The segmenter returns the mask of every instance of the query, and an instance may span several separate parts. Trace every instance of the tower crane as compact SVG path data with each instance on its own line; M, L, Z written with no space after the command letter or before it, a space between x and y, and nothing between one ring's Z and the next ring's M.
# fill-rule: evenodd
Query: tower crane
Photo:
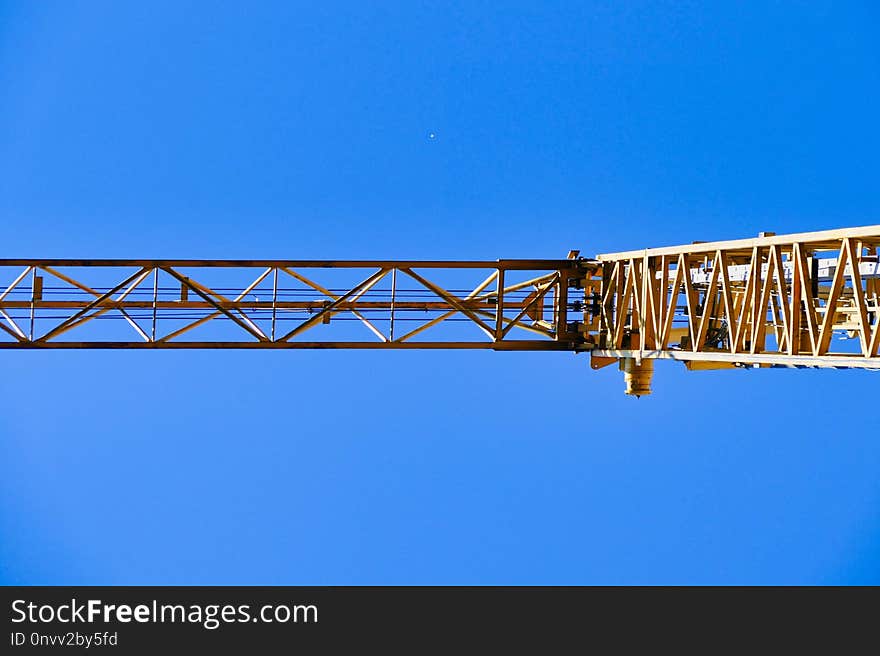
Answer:
M0 259L0 348L39 349L103 348L190 349L490 349L498 351L566 351L589 354L593 370L616 363L624 374L627 395L650 395L654 360L679 360L690 370L780 367L880 370L880 225L862 227L783 235L763 232L755 238L626 251L587 258L572 250L565 259L502 259L490 261Z

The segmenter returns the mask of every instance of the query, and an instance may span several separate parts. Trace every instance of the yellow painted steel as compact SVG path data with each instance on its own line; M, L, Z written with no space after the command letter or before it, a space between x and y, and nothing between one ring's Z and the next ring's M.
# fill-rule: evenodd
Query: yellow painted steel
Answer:
M650 395L654 359L679 360L692 370L787 366L880 369L880 225L788 235L764 233L755 238L626 251L584 258L572 250L567 259L505 259L494 261L2 259L0 263L0 349L142 348L379 349L474 349L590 352L593 369L617 362L624 375L627 395ZM128 326L128 337L111 336L100 329L112 318ZM364 339L351 337L348 325L361 329ZM482 282L462 283L472 271ZM339 283L347 274L358 283Z

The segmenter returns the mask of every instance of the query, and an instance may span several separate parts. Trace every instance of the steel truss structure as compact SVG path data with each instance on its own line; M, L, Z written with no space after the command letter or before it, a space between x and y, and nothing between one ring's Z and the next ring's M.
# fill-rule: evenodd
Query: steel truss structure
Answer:
M880 226L857 228L778 236L766 232L753 239L706 243L600 255L602 290L596 301L600 327L591 335L593 368L619 361L627 374L630 393L647 393L653 359L683 360L690 369L712 369L748 366L822 367L880 369L880 320L878 251ZM832 349L833 336L843 337L846 348Z
M568 322L568 285L579 277L580 263L572 260L502 260L495 262L291 261L143 260L0 260L0 270L20 270L0 295L1 348L438 348L514 350L575 350L580 340L575 322ZM99 320L114 318L128 323L130 339L111 339L87 330ZM475 339L443 337L445 327L462 320L473 326ZM482 280L466 290L449 290L441 280L455 273L457 281L477 273ZM352 338L350 330L327 337L328 327L351 319L367 330ZM340 287L317 281L317 275L345 274L358 280ZM190 339L196 330L218 322L234 330L208 332L206 338ZM224 288L206 282L206 278L223 274ZM86 276L103 281L99 287ZM439 332L441 339L424 339Z
M0 349L69 348L254 348L277 349L318 348L551 350L590 352L593 369L617 362L625 374L628 394L648 394L654 359L680 360L691 369L782 366L880 369L880 225L782 236L762 232L757 238L604 254L588 260L572 250L567 259L475 261L52 260L0 259L0 337ZM122 336L102 328L111 323L128 331Z

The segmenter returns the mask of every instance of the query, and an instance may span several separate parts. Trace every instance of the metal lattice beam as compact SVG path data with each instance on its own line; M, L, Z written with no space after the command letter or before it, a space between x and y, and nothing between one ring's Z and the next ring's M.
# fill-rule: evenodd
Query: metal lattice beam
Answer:
M582 339L576 328L576 308L568 304L562 286L578 278L579 262L572 260L502 260L494 262L379 261L23 260L0 260L0 272L9 272L10 282L0 297L0 348L462 348L490 348L498 350L575 350ZM116 316L125 321L139 339L130 341L97 329ZM342 337L327 328L350 319L369 330L367 338ZM480 284L459 289L445 282L479 274L482 269L489 275ZM447 336L452 324L467 323L476 328L475 339ZM319 276L358 276L357 284L318 282ZM223 286L206 282L223 276Z
M692 244L600 255L595 259L578 258L574 250L566 260L431 261L307 260L142 260L4 259L0 268L0 349L123 348L396 349L590 350L593 369L617 362L625 373L630 394L648 393L653 360L679 360L691 369L788 366L880 369L880 225L782 236L765 233L754 239Z
M644 359L673 359L687 362L691 368L722 368L738 366L819 366L880 369L880 320L878 251L880 226L857 228L782 236L764 235L754 239L689 245L601 255L603 286L597 314L600 323L592 337L594 366L601 366L613 360L631 358L638 364Z

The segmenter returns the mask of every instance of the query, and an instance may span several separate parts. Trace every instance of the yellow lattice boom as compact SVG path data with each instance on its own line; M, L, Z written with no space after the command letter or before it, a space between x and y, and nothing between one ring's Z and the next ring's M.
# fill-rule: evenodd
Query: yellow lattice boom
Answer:
M880 369L878 311L880 225L780 236L764 232L756 238L629 251L584 258L573 250L565 260L436 261L0 259L0 273L7 281L0 296L0 348L45 349L90 348L247 348L280 349L323 348L553 350L589 352L593 369L616 363L624 373L628 394L648 394L654 360L681 360L690 369L754 367L823 367Z

